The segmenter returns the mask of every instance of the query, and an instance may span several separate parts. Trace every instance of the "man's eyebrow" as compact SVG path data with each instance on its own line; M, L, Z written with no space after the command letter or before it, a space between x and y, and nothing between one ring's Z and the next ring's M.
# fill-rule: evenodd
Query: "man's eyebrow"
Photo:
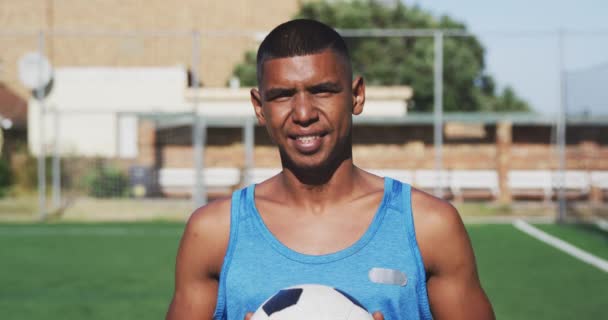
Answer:
M295 94L296 90L295 88L270 88L272 89L265 90L263 96L263 97L265 101L269 101L274 99L278 97L286 96L290 96L294 94Z
M329 82L325 82L307 87L307 90L314 93L321 92L329 92L336 93L342 91L342 87L338 82L334 82L328 81Z

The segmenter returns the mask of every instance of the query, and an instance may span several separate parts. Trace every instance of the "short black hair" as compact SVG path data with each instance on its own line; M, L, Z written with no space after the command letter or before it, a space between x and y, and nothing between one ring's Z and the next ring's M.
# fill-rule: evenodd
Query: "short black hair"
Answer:
M272 30L264 39L260 45L257 54L257 76L258 86L261 85L263 74L263 63L270 59L309 55L319 53L327 49L331 50L335 53L343 57L348 69L349 75L352 74L351 68L350 56L345 42L338 32L329 26L316 20L306 19L296 19L281 24Z

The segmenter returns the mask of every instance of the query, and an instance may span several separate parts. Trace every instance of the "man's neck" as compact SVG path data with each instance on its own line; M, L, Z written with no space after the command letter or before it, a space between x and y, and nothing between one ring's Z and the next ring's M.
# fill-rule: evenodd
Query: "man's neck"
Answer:
M292 170L284 168L281 182L288 201L294 204L294 206L301 207L312 212L319 212L332 205L351 198L358 180L358 172L351 159L344 161L334 170L330 174L328 179L324 179L323 183L310 184L300 177Z

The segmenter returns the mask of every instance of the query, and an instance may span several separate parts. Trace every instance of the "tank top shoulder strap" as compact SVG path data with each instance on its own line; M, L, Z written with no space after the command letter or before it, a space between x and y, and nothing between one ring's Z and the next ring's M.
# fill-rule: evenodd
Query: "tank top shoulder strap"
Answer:
M216 308L213 317L214 320L226 319L225 311L226 297L226 277L228 273L237 242L238 238L239 222L244 218L243 215L246 214L248 205L247 200L247 193L249 188L253 188L253 184L252 186L234 191L231 198L230 221L230 231L229 240L220 275Z
M400 212L406 228L406 234L409 246L415 260L416 268L418 273L417 278L419 282L416 288L418 297L421 297L418 302L426 318L424 319L431 319L426 284L426 273L424 264L417 240L412 205L412 199L411 195L412 191L411 185L398 181L394 181L394 184L400 185L400 188L394 185L393 190L396 194L393 198L391 205Z
M415 235L411 205L411 187L409 184L396 180L392 180L391 187L391 191L390 189L392 195L390 203L390 207L400 213L405 224L407 230L408 236L408 240L413 240L409 238L411 235Z

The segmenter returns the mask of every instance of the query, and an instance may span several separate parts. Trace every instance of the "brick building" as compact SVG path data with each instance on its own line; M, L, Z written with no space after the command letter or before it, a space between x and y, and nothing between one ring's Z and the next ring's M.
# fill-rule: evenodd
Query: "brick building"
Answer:
M230 77L235 64L243 59L245 50L255 48L260 36L253 33L266 31L295 15L302 0L276 0L257 2L246 0L215 1L211 0L135 0L131 1L105 0L84 1L78 0L0 0L0 62L2 66L1 81L25 96L30 94L19 84L17 76L17 60L26 52L38 50L38 32L45 32L45 52L54 66L113 66L117 67L134 66L163 66L181 64L191 69L193 62L193 51L200 50L201 57L198 69L202 83L207 86L224 86ZM191 31L201 32L200 48L193 48L193 38Z
M0 158L8 159L8 156L18 148L20 143L23 144L26 142L27 113L27 102L7 87L0 82Z

